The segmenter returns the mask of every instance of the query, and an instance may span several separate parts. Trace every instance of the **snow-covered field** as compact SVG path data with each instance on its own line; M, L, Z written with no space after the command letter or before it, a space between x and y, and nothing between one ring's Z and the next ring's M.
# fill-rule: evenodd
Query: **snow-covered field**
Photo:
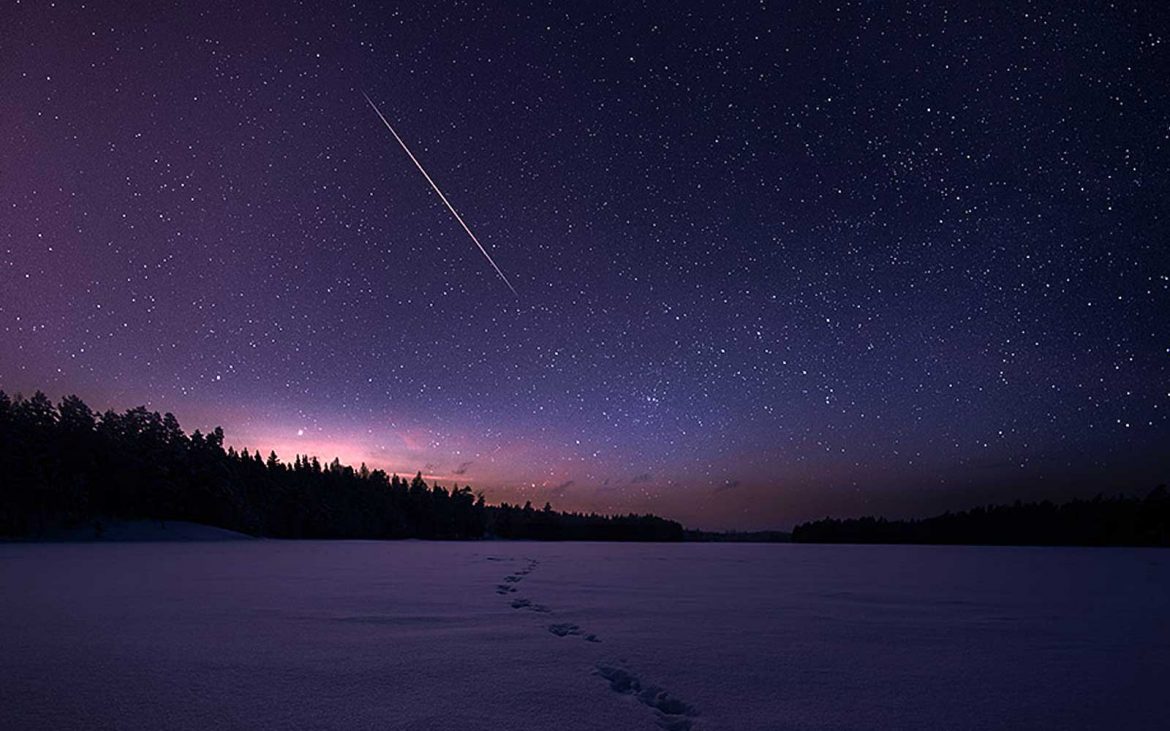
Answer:
M103 541L126 542L252 540L251 536L217 527L182 521L134 520L103 519L68 528L61 527L49 529L39 536L40 540L56 542L86 542Z
M242 541L197 543L0 544L0 728L558 729L1009 728L1164 728L1170 707L1170 550L686 544L682 545Z

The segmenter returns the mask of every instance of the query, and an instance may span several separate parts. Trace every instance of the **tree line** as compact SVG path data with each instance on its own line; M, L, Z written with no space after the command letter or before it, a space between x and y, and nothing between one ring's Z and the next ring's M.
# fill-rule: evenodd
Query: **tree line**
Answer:
M297 455L290 464L276 455L224 447L224 431L185 433L174 416L140 408L97 414L77 396L67 396L55 405L39 390L31 398L11 397L0 390L0 537L33 537L56 527L92 524L103 519L187 520L253 535L284 538L467 539L491 536L548 540L682 540L682 525L651 515L608 516L558 512L546 504L543 510L508 505L490 506L468 486L428 484L420 473L408 480L362 464L357 470L336 460L324 465L317 457Z
M1170 546L1170 494L1162 484L1143 498L1124 496L1076 500L1061 505L1046 501L982 507L916 520L891 520L873 517L842 519L827 518L797 525L792 532L792 541L808 543L968 544L995 545Z

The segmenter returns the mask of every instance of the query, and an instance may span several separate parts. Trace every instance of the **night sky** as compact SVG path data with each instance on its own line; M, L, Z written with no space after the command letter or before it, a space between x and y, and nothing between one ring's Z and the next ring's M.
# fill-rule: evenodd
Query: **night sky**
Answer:
M526 500L567 509L652 511L700 528L777 528L828 513L920 514L984 501L1146 491L1170 475L1170 57L1170 7L1162 3L603 3L387 4L6 2L0 13L0 387L10 393L78 394L96 408L140 406L175 413L188 431L222 424L231 445L359 463L484 489L490 502ZM373 98L515 287L513 296L365 101Z

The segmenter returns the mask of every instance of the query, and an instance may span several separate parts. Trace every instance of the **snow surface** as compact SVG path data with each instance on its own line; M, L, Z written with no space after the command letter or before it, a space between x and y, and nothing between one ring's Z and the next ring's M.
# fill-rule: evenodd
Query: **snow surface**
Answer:
M183 521L133 520L104 519L69 528L62 527L48 530L44 534L37 536L36 540L56 542L102 541L125 542L251 540L252 536L222 528Z
M0 544L0 728L558 729L1011 728L1164 728L1170 660L1170 550L704 544L658 545L503 542L293 542L263 540L201 543Z

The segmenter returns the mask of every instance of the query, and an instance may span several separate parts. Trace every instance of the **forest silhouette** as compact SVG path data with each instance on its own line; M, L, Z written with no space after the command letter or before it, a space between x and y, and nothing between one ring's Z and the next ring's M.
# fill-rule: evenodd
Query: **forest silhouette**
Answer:
M874 517L818 520L797 525L792 532L718 533L685 530L679 523L652 515L609 516L556 511L550 506L487 505L483 495L466 486L430 484L419 473L408 479L384 472L298 455L288 464L273 453L225 448L223 431L185 433L174 416L140 408L96 414L78 396L66 396L56 406L39 390L29 399L0 392L0 537L35 537L62 527L93 526L98 533L103 519L185 520L258 536L287 538L468 539L488 537L549 540L681 541L790 541L805 543L886 543L1007 545L1170 546L1170 493L1161 485L1143 498L1120 496L1057 504L1045 502L980 507L923 519L896 520Z
M291 463L282 462L274 452L268 455L225 447L223 430L185 434L174 416L140 408L96 414L78 396L66 396L56 406L40 391L28 399L0 392L0 537L35 537L58 527L99 526L104 519L187 520L253 535L284 538L463 539L486 537L556 540L678 541L684 537L681 524L651 515L608 516L553 511L552 506L490 506L468 486L428 484L419 472L411 480L367 468L320 462L317 457L297 455Z
M895 520L873 517L846 519L828 518L795 526L791 538L793 542L816 543L928 544L1131 546L1170 546L1170 492L1161 484L1143 498L1127 496L1103 497L1057 504L1048 501L979 507L924 519Z

